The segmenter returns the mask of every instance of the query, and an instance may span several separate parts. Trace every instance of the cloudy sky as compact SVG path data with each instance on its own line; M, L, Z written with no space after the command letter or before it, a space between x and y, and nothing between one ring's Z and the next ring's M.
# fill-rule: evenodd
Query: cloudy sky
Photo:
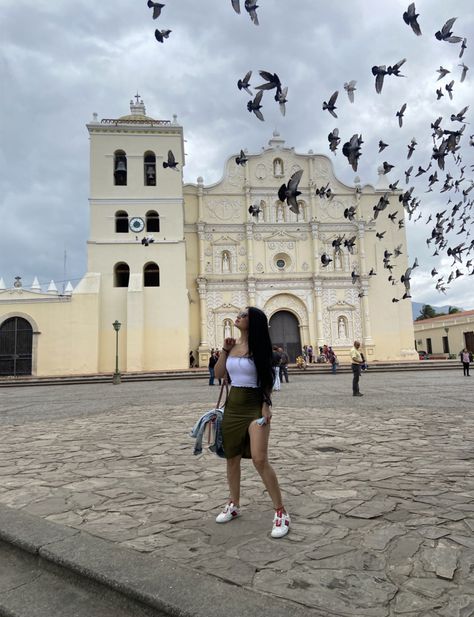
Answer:
M151 117L170 120L175 112L185 131L187 159L184 171L185 181L194 182L201 174L206 184L220 180L227 157L243 148L258 153L276 128L295 151L328 153L327 134L337 126L344 140L360 132L365 142L358 172L363 184L376 182L378 166L385 160L396 166L388 178L405 186L403 171L412 163L414 170L429 163L432 148L430 122L443 115L445 128L461 127L448 118L473 101L474 16L471 0L419 0L416 4L423 36L417 37L401 18L408 2L392 0L334 0L330 2L261 0L259 10L260 27L253 25L244 10L237 16L228 0L168 0L160 18L154 23L145 0L82 1L58 0L1 0L0 82L3 87L0 122L0 273L9 287L17 274L28 287L36 274L43 285L54 279L60 289L65 278L76 284L86 270L86 242L88 234L89 146L86 125L96 111L100 118L113 118L129 113L129 100L138 90ZM438 169L441 182L427 194L427 175L409 183L421 199L423 218L415 224L407 221L410 259L416 256L423 266L414 272L412 291L414 301L474 308L474 277L468 277L469 268L461 267L465 275L452 283L446 295L437 293L429 273L432 267L448 275L452 261L446 256L434 257L425 240L432 230L426 224L427 214L441 210L450 197L458 202L460 193L438 193L446 176ZM259 68L277 73L289 88L286 118L282 117L270 94L263 98L265 123L258 120L246 110L247 96L236 88L236 81L252 68L254 86L260 83ZM435 40L434 33L451 17L457 17L453 32L470 40L462 61L473 68L460 84L459 46ZM382 95L375 94L372 65L393 64L405 57L407 61L402 72L407 78L386 77ZM471 108L461 150L466 178L473 178L474 149L468 145L474 119ZM333 159L337 177L351 184L355 175L340 151ZM320 108L334 90L340 90L337 121ZM447 95L437 102L435 88L455 79L453 101ZM342 84L357 79L356 104L350 105ZM162 46L154 38L155 27L172 29L170 37ZM457 227L447 236L452 247L466 238ZM403 129L399 129L395 113L406 101L407 107ZM407 145L414 136L419 143L411 161L406 162ZM438 66L452 70L448 78L436 83ZM380 138L391 145L379 156L377 145ZM446 168L458 179L460 169L450 162Z

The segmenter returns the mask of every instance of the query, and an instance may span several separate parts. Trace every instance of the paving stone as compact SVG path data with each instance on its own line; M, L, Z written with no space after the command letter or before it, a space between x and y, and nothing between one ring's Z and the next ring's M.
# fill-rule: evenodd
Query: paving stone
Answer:
M369 547L379 550L385 549L386 547L393 538L406 534L408 532L403 526L396 524L395 524L377 528L364 536L364 544Z
M426 548L423 550L421 558L427 571L435 572L437 576L447 579L452 579L458 564L460 550L458 548L454 548L450 545L440 541L436 548Z
M472 617L474 614L474 594L470 595L464 594L457 594L456 596L452 597L447 605L437 612L443 617Z
M429 598L438 598L444 595L448 591L453 588L456 589L453 583L441 581L440 579L435 577L427 578L411 577L405 584L406 588Z
M395 509L397 504L394 500L386 499L373 499L355 507L347 512L347 516L362 518L370 518L368 519L376 518Z
M418 614L422 611L435 608L438 608L443 605L437 600L424 597L409 591L401 591L396 595L394 610L396 614L404 614L409 613L414 614Z

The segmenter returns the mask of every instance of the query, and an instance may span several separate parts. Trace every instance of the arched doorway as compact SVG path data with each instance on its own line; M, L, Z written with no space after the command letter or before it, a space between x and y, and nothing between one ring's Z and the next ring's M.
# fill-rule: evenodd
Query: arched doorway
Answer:
M284 348L289 356L290 362L295 362L297 356L301 354L301 341L298 320L291 312L282 310L275 313L270 319L270 334L272 343Z
M32 327L28 321L19 317L13 317L6 320L0 327L0 375L7 376L28 375L32 375L32 355L33 333Z

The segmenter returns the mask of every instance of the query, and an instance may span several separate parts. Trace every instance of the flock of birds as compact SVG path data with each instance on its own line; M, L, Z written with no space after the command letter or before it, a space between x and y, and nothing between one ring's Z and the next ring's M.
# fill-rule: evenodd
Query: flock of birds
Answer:
M451 282L465 274L474 275L474 239L470 240L474 198L470 197L474 181L467 178L461 150L466 126L466 115L470 106L465 106L457 113L450 116L451 125L446 126L444 118L440 116L431 122L432 150L430 160L423 166L419 164L415 178L428 174L427 193L432 192L435 184L439 183L441 193L449 192L450 196L444 209L426 217L425 224L433 223L430 236L426 240L427 245L434 248L434 256L444 253L453 260L449 276L440 276L434 267L431 272L437 291L446 292ZM275 72L264 70L257 71L264 82L253 88L251 84L253 71L249 70L237 83L237 89L249 95L247 110L263 122L263 94L271 91L282 115L286 114L288 89ZM402 190L398 186L402 179L389 183L389 191L383 194L373 208L373 221L390 205L390 197L398 195L399 204L408 215L409 220L423 221L422 200L414 194L415 186ZM417 260L398 278L393 276L393 260L402 254L401 247L384 249L383 267L389 271L388 280L393 285L404 284L404 293L400 298L392 297L393 302L410 297L410 284L412 272L419 265ZM278 199L287 205L292 212L299 214L298 197L301 193L298 189L304 170L298 170L278 189ZM382 95L385 78L406 78L401 72L408 59L403 58L390 65L374 65L371 70L375 80L375 92ZM467 48L467 38L453 33L453 29L457 18L452 16L434 35L438 41L459 46L458 59L462 59ZM364 142L361 134L355 133L341 146L342 154L356 173ZM423 36L415 3L411 3L401 17L417 37ZM331 243L336 254L346 248L352 255L357 238L339 236ZM328 112L335 120L339 93L337 89L322 104L322 110ZM257 13L258 6L255 0L243 0L242 5L254 25L260 25ZM328 134L329 149L335 156L342 140L337 127ZM446 93L453 101L455 80L451 79L445 86L436 88L436 100L440 100ZM343 86L351 105L356 102L357 80L349 80ZM316 196L330 201L334 196L329 184L316 188ZM403 229L405 220L397 211L388 213L387 221ZM147 5L153 12L153 19L158 19L165 5L148 0ZM403 128L403 122L408 106L405 101L395 113L399 128ZM407 160L411 159L419 143L414 136L407 145ZM170 35L171 29L156 29L155 39L161 43ZM345 209L344 217L352 221L356 220L357 205ZM452 75L451 70L440 66L436 83ZM235 159L237 165L245 166L249 160L242 149ZM464 82L469 68L462 60L458 65L461 70L459 82ZM448 172L442 177L447 159L454 164L456 177ZM414 168L411 164L403 173L405 184L409 184ZM171 150L163 167L177 168ZM260 205L252 205L248 210L256 218L263 212ZM397 165L384 161L382 165L384 175L391 172ZM231 0L232 7L237 14L241 15L241 0ZM321 257L322 266L326 268L333 259L325 252ZM350 276L354 285L361 279L355 266ZM384 151L390 145L379 139L378 152ZM378 240L383 241L386 231L376 232ZM474 134L469 139L469 146L474 146ZM373 268L368 276L377 275ZM454 240L453 235L454 230L458 239ZM460 270L462 264L467 271Z

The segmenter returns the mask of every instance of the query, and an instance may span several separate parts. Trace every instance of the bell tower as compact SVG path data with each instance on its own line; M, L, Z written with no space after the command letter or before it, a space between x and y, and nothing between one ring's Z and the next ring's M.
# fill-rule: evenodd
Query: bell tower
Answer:
M109 371L113 368L115 355L113 322L117 320L122 324L119 333L119 367L121 371L149 371L168 368L187 368L189 336L188 299L186 284L186 260L184 236L184 209L182 173L184 162L183 131L175 116L171 120L158 120L147 115L143 100L138 93L130 102L130 113L118 118L105 118L99 121L96 113L87 127L90 137L90 230L88 244L88 275L94 280L99 296L99 371ZM167 166L170 151L177 164L174 168Z

